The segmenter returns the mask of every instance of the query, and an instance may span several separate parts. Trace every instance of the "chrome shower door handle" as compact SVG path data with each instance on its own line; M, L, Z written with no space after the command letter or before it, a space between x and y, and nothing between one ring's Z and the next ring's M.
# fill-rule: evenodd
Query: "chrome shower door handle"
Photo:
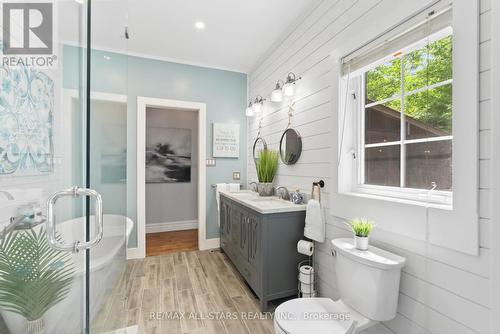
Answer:
M56 192L47 199L47 218L46 225L48 242L52 248L62 251L77 252L91 248L100 242L103 236L103 218L102 197L98 192L92 189L82 188L76 186L71 188ZM95 203L95 222L97 229L94 239L86 242L76 241L72 244L65 243L58 240L56 233L56 225L54 207L58 199L64 197L79 197L81 196L87 196L93 199Z

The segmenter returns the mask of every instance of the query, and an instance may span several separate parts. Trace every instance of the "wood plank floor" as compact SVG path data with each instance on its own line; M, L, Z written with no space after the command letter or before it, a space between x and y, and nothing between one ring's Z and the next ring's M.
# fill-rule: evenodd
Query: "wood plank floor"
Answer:
M263 314L259 319L255 315L261 315L258 306L258 301L225 255L219 251L191 251L187 252L168 253L160 256L154 256L139 260L128 260L127 269L117 286L112 298L106 302L93 325L95 332L100 333L127 326L139 325L139 333L166 333L185 334L189 333L226 334L274 334L271 314ZM126 294L126 314L117 310Z
M191 230L173 231L169 232L153 233L146 234L146 256L154 256L174 252L198 250L198 229Z

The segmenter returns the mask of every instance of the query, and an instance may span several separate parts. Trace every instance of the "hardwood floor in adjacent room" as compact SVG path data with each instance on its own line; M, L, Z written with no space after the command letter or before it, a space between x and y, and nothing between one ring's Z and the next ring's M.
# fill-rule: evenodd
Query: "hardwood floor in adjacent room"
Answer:
M139 260L129 260L126 272L119 285L124 286L127 296L126 317L118 317L113 305L120 304L114 301L124 298L118 293L105 304L94 324L95 332L104 332L126 326L139 325L139 333L166 333L185 334L189 333L222 334L274 334L271 314L265 314L260 318L255 317L259 314L258 301L244 282L242 278L224 254L218 251L195 251L171 253Z
M154 256L174 252L198 250L198 229L194 229L190 230L186 230L155 233L150 233L146 234L146 256Z

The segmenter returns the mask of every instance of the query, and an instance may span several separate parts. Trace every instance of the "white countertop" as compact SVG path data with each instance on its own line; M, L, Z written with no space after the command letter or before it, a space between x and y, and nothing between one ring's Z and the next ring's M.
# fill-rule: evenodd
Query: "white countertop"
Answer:
M236 202L260 213L265 214L280 213L293 212L306 211L306 204L300 204L298 205L286 200L280 199L276 196L266 197L261 197L255 192L247 190L244 190L239 192L235 192L221 191L220 193Z

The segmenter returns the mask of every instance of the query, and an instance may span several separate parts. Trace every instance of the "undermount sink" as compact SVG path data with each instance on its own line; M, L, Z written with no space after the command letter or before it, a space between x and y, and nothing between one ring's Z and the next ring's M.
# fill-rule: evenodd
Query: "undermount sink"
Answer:
M251 199L251 201L256 202L261 202L278 201L282 201L284 200L272 197L258 197L260 198Z

